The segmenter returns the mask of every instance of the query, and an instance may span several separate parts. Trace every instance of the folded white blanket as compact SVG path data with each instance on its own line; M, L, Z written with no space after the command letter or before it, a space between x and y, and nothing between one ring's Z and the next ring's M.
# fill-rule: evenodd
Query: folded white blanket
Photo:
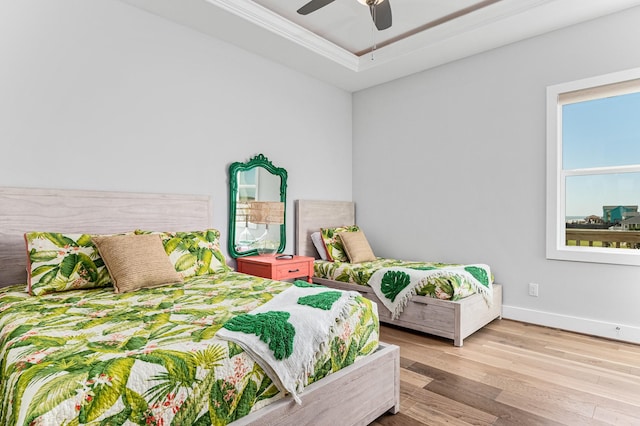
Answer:
M234 342L243 348L263 369L279 389L289 392L298 404L302 403L298 395L308 383L308 376L313 373L314 363L325 345L329 345L337 322L348 318L351 309L359 293L336 290L321 286L313 286L300 281L295 285L277 295L270 301L247 314L241 315L230 320L217 333L217 337Z
M392 319L398 319L410 299L415 295L417 290L429 284L431 279L441 277L447 277L460 276L470 283L477 293L482 295L490 306L492 302L492 292L491 273L488 265L480 264L472 265L448 266L415 269L399 267L382 268L372 274L369 280L368 284L386 308L392 312Z

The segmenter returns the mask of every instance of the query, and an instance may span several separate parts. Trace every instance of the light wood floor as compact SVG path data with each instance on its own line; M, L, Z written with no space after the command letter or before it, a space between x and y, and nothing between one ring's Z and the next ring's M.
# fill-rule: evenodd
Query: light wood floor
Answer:
M495 321L466 339L462 348L455 348L451 342L423 334L385 326L381 326L381 340L401 347L401 408L399 414L382 416L370 425L559 425L640 425L640 345L629 344L536 326L503 319Z

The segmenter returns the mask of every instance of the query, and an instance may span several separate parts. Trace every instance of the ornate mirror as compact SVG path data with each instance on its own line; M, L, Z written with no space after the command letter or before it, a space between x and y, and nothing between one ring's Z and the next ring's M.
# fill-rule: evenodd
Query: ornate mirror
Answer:
M235 258L249 255L282 253L285 247L286 241L285 207L286 203L287 171L283 168L275 167L263 154L258 154L246 163L234 162L229 167L230 190L229 233L228 246L229 254Z

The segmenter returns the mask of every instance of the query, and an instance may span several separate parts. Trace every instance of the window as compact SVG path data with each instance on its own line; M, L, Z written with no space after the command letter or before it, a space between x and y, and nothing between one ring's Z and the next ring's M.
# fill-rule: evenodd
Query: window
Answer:
M634 265L640 264L640 68L598 77L547 87L547 258L552 259Z
M238 173L238 202L243 202L243 203L256 200L257 196L258 179L257 168L253 168Z

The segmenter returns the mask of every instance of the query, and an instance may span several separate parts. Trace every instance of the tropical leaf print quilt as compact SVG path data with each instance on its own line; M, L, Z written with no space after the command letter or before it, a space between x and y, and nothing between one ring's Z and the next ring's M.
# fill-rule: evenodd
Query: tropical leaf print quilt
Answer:
M456 267L461 265L430 262L407 261L385 258L379 258L373 261L354 264L347 262L333 262L317 260L314 264L314 275L323 278L362 285L367 285L372 275L377 271L383 268L406 268L419 270L449 267ZM416 295L432 297L444 300L451 300L455 301L476 293L474 286L462 276L432 276L426 285L416 289Z
M24 292L24 285L0 289L0 425L224 425L285 396L255 360L237 344L218 338L215 333L229 320L249 313L293 285L231 272L218 274L194 277L180 284L116 295L111 288L67 291L35 297ZM379 330L375 308L367 299L358 296L347 320L337 324L312 367L308 382L312 383L372 352L377 347Z

